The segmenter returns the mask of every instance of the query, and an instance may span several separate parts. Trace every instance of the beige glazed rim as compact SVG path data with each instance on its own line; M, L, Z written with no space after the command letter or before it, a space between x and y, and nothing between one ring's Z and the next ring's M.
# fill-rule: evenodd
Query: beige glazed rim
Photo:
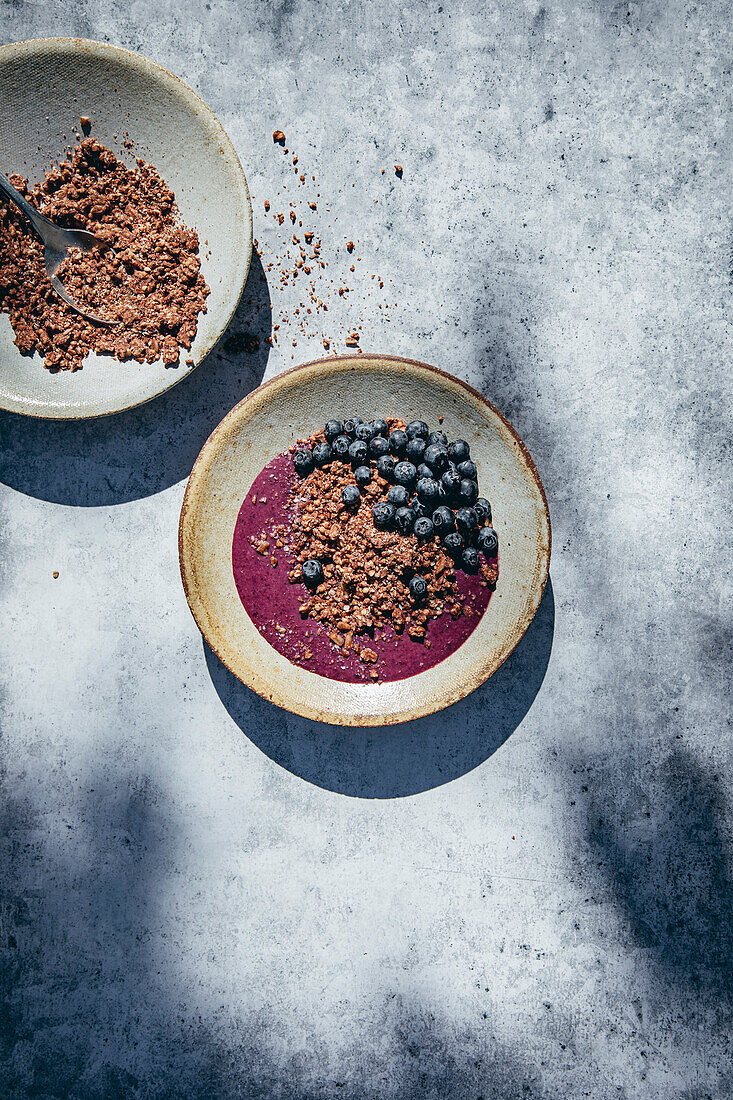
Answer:
M92 135L123 157L129 156L120 144L126 131L135 144L135 153L153 163L174 190L183 221L200 233L202 272L212 290L190 353L182 354L178 368L166 369L163 364L124 363L90 353L81 372L47 372L39 356L23 357L14 346L7 315L0 315L0 408L30 416L49 419L78 419L104 416L134 408L173 387L201 364L223 334L235 312L246 281L252 254L252 207L247 182L234 146L214 113L193 90L166 68L142 55L107 43L71 37L50 37L22 41L0 46L0 88L4 102L0 111L0 172L18 171L39 180L50 160L73 143L72 128L84 114L93 119Z
M291 369L266 382L236 405L211 434L196 460L186 488L179 523L179 555L183 587L195 621L213 652L242 683L270 702L310 719L348 726L382 726L408 721L439 711L471 693L500 667L521 640L539 607L548 577L551 547L550 516L545 492L534 462L519 435L494 405L469 385L434 367L406 358L373 354L358 354L313 361ZM261 467L296 441L322 426L328 416L368 411L374 415L397 415L436 421L442 409L449 438L465 434L478 467L482 491L492 499L494 522L500 537L500 578L487 610L465 643L437 665L405 680L373 684L341 683L295 665L268 645L246 614L236 591L231 563L232 536L239 508Z

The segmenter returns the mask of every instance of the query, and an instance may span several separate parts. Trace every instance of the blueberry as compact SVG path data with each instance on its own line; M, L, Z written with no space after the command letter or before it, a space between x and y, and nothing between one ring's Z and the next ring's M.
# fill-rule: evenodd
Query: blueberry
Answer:
M351 463L354 467L364 465L367 461L368 448L365 442L357 440L351 443L349 447L348 452Z
M331 451L332 457L342 462L347 462L349 459L349 452L350 440L344 433L335 438L331 444Z
M397 429L390 433L388 443L390 452L398 458L402 458L405 454L408 441L406 433L403 430Z
M447 499L452 499L457 498L459 492L461 480L460 476L456 471L449 468L441 477L441 483L447 495Z
M395 518L396 511L393 505L386 501L380 501L372 507L372 515L375 526L380 529L387 529L392 526Z
M325 441L321 441L314 446L313 451L313 458L317 466L323 466L330 462L332 457L330 444Z
M419 438L423 440L427 440L429 433L429 427L424 421L416 420L411 422L407 425L406 432L408 439Z
M416 496L411 503L411 508L415 517L418 518L431 518L433 509L432 506L424 504Z
M463 550L461 557L461 566L464 572L474 574L478 572L479 566L479 558L478 551L474 548L469 546Z
M409 535L413 528L415 520L415 515L411 508L403 506L399 506L395 513L395 523L398 531L404 535Z
M439 444L447 448L448 442L446 434L443 431L439 430L430 433L427 441L429 445Z
M394 505L397 509L405 507L409 504L410 496L407 489L402 485L395 485L390 488L387 497L388 501Z
M417 602L424 600L427 595L428 587L426 580L422 576L416 575L411 578L408 586L411 597Z
M394 474L396 483L406 486L412 487L416 480L417 473L416 468L411 462L405 461L401 461L396 464Z
M422 462L426 447L425 441L419 438L413 438L408 441L406 452L406 456L409 461L413 462L416 466Z
M417 479L427 478L432 479L434 475L432 469L424 462L417 466Z
M431 444L425 449L424 459L425 463L431 468L436 476L440 476L448 468L449 458L449 453L446 447L440 444Z
M393 481L395 462L393 456L385 454L378 458L376 465L377 466L377 470L381 477L388 481Z
M320 562L316 559L307 559L302 566L302 575L303 581L309 589L314 590L323 582L324 578L323 570Z
M357 426L363 422L360 417L353 417L348 419L344 424L344 432L349 438L354 440Z
M371 480L371 470L369 466L365 465L359 465L354 471L354 476L356 484L361 488L369 484Z
M496 532L492 527L487 526L480 529L477 539L477 543L480 550L487 556L494 556L498 548L498 536Z
M448 447L450 458L457 464L466 460L470 457L470 449L468 444L465 440L459 439L450 443Z
M432 520L426 516L415 519L413 531L420 543L424 543L428 541L433 537L434 531L434 526Z
M455 517L451 509L443 505L437 508L433 513L432 518L435 529L438 534L442 536L453 530L455 526Z
M455 514L456 525L459 531L466 537L470 537L471 533L478 529L478 518L475 510L471 507L464 506L458 509Z
M479 498L474 502L473 507L477 515L480 528L491 523L492 515L490 503L484 498Z
M433 510L437 506L439 495L439 484L434 478L423 478L417 481L417 492L419 500L427 506L432 506Z
M382 435L374 435L368 444L370 457L377 459L387 455L388 449L388 442Z
M476 482L467 478L462 478L459 485L458 496L461 502L469 505L473 504L478 497L478 486Z
M370 424L376 434L386 438L389 434L389 427L386 421L382 419L376 419Z
M304 478L314 469L315 463L312 452L308 449L303 449L295 452L293 456L293 464L298 475Z
M442 544L445 550L452 556L456 557L461 554L465 546L465 541L462 535L456 530L445 535L442 540Z
M327 441L330 443L338 436L342 435L344 431L344 426L342 422L334 419L327 422L324 429L324 433Z
M467 478L471 480L477 480L478 472L476 465L469 459L460 462L457 467L458 472L462 478Z
M346 485L341 492L341 499L344 505L350 507L356 505L360 500L360 495L358 487L355 485Z
M371 425L363 422L356 426L355 431L355 439L369 443L376 433L374 431Z

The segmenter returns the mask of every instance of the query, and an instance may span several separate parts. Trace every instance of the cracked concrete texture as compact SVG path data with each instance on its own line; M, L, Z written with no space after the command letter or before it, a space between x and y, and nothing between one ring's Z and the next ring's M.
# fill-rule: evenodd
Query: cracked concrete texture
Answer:
M189 380L146 408L100 424L42 425L2 416L2 804L0 1092L9 1097L505 1098L719 1100L732 1094L730 583L725 551L730 522L730 205L729 14L725 4L641 3L303 3L78 0L59 6L17 0L0 5L2 40L63 33L102 39L146 53L178 73L208 101L235 142L251 186L261 253L231 331L261 334L259 353L234 352L225 344ZM466 377L508 415L527 442L546 485L553 519L552 586L529 636L492 682L444 715L392 731L333 731L277 711L239 689L202 645L181 593L176 554L176 520L189 467L212 426L258 380L320 353L359 323L364 349L410 355ZM288 325L268 350L269 307L293 320L300 294L267 269L285 242L263 199L304 204L305 191L270 135L281 127L320 192L319 228L332 261L321 280L350 278L341 246L353 238L362 258L352 289L292 343ZM390 308L381 310L370 274L382 275Z

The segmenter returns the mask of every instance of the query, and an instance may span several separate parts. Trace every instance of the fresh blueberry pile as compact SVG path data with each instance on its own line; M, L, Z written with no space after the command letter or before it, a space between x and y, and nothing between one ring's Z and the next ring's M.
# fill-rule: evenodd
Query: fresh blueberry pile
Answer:
M359 417L351 417L344 422L334 419L327 422L324 429L325 440L294 453L293 465L303 479L315 469L336 461L352 465L355 485L346 485L342 492L342 501L347 508L359 508L360 491L372 481L372 464L390 486L386 499L373 505L372 514L375 526L382 530L395 530L404 536L413 534L422 545L437 537L457 566L469 573L477 573L480 567L479 550L488 558L497 554L499 537L491 526L491 504L479 495L477 466L471 461L469 444L460 438L449 443L444 431L431 431L425 422L415 419L404 429L391 429L384 419L366 423Z

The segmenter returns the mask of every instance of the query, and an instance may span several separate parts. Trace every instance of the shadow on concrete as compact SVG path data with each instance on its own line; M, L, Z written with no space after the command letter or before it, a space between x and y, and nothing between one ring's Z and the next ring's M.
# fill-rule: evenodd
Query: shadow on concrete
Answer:
M108 755L100 770L82 777L83 786L65 807L61 831L33 798L13 798L6 786L0 809L0 1000L0 1095L9 1100L251 1100L322 1100L423 1099L550 1100L538 1068L517 1043L509 1044L493 1035L494 1007L487 989L474 1028L438 1018L428 1005L387 988L376 992L367 1012L337 1013L343 1034L325 1037L317 1018L301 1020L302 1047L288 1043L279 1014L264 1009L244 983L239 997L202 1015L196 971L205 979L208 954L179 957L192 937L171 899L182 898L180 821L162 789L140 774L117 766Z
M314 785L347 795L365 798L392 798L412 795L440 786L476 768L504 743L525 717L540 689L549 662L554 630L555 609L552 585L549 579L542 603L524 638L504 665L473 694L437 715L392 727L353 729L311 721L278 709L242 685L204 643L207 663L214 687L238 727L273 761Z
M590 801L587 820L588 839L600 858L599 867L622 910L627 914L636 941L647 950L678 996L697 993L730 1008L733 1003L733 861L719 776L707 773L688 751L678 748L668 758L658 776L649 776L646 783L624 782L625 795L619 798Z
M48 501L75 506L96 506L122 503L155 494L187 477L206 438L227 412L262 381L270 351L271 311L269 288L259 257L254 253L245 290L227 330L205 361L173 388L136 409L93 420L55 422L26 417L0 410L0 481L24 494Z

